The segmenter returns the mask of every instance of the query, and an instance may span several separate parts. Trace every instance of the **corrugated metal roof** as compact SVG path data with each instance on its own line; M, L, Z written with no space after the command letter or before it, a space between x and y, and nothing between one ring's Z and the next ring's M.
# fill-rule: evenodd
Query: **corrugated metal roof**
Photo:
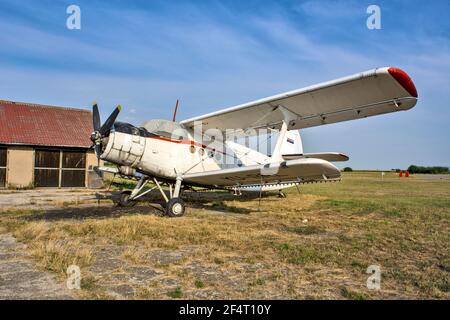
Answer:
M91 111L87 110L42 105L26 103L6 101L0 100L0 144L32 145L47 146L70 147L79 147L86 148L91 146L90 135L93 130Z

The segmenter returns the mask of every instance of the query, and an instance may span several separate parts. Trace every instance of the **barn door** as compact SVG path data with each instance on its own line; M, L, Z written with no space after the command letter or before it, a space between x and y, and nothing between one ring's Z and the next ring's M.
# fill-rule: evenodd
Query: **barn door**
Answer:
M35 150L35 187L85 187L86 171L86 153L82 151L41 150Z
M0 188L2 188L6 186L6 175L7 157L7 149L5 148L0 148Z
M60 150L35 150L35 168L34 181L35 187L59 187L60 161Z
M86 171L86 153L81 151L62 151L62 168L61 183L61 187L85 187Z

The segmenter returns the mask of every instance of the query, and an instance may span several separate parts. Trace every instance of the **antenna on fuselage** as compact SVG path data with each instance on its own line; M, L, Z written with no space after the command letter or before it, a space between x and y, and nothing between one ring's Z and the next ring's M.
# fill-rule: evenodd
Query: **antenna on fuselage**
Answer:
M173 122L176 122L176 117L179 104L179 99L177 99L175 108L173 116Z

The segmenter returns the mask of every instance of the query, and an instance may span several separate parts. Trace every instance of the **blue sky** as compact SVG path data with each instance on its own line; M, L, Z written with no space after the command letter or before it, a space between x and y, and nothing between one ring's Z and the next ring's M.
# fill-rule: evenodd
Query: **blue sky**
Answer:
M139 124L150 118L170 118L177 98L182 100L177 118L183 119L301 87L382 66L397 66L408 72L416 83L420 101L411 111L302 130L305 152L340 151L350 155L351 160L345 164L357 168L384 169L405 167L410 164L450 166L450 1L445 0L371 1L201 1L116 1L0 0L0 99L87 108L95 99L100 105L104 118L117 103L125 106L119 120ZM382 30L370 30L366 28L367 8L371 4L379 4L382 14ZM81 30L67 30L66 25L66 9L71 3L81 7Z

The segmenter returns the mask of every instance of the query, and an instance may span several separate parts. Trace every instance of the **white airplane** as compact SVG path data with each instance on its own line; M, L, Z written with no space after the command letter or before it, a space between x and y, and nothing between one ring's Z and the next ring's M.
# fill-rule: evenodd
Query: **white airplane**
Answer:
M161 120L151 120L138 127L125 123L115 121L121 109L117 107L104 124L100 124L98 105L93 105L93 119L94 131L91 136L98 158L116 164L117 168L102 167L98 169L140 179L133 191L123 191L119 203L124 206L132 205L141 197L157 188L166 202L165 211L169 217L179 217L185 213L185 205L181 197L182 188L201 187L212 189L244 190L257 191L278 190L302 183L340 180L340 170L330 162L349 160L346 155L335 152L309 154L303 152L299 130L312 127L410 109L416 105L418 96L414 83L405 72L397 68L385 67L292 91L178 122L175 122L176 108L173 121ZM271 156L236 142L239 137L258 137L273 130L279 133ZM168 196L162 188L161 183L165 183L170 187ZM149 189L144 189L150 180L156 185Z

